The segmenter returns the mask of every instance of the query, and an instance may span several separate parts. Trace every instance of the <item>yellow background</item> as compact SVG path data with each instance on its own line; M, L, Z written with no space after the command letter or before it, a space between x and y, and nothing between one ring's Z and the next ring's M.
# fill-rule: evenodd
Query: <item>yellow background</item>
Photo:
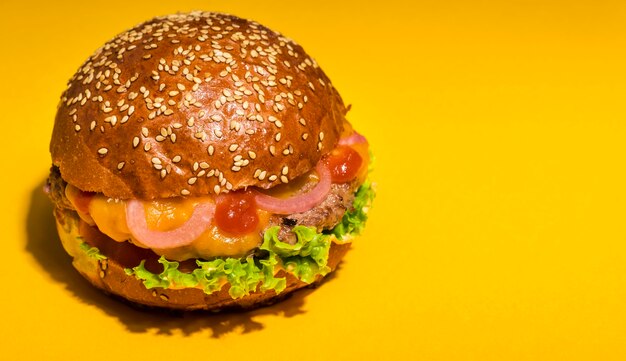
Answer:
M0 89L2 218L0 358L8 360L98 359L119 360L157 359L220 360L245 358L304 360L348 359L501 360L626 360L626 185L625 156L626 114L626 3L622 1L380 1L213 1L1 1ZM40 191L50 163L47 149L57 102L67 80L91 52L115 34L153 16L188 9L220 10L255 19L297 40L317 59L348 103L354 104L349 119L368 137L378 159L375 175L379 190L369 225L335 276L314 292L306 291L281 304L251 312L221 315L192 314L182 316L138 311L105 296L88 286L72 269L54 234L50 204Z

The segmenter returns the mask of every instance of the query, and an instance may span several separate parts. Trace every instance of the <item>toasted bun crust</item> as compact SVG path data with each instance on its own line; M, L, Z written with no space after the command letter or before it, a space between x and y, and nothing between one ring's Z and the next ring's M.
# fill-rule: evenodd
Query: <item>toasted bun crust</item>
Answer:
M95 286L108 293L116 295L135 303L152 307L182 310L208 310L215 311L234 308L252 308L273 303L282 299L292 292L310 285L281 270L276 276L281 277L286 277L286 289L278 295L272 290L265 292L258 291L234 300L228 293L230 286L227 284L218 291L208 295L198 288L171 289L154 288L148 290L139 279L132 275L126 275L123 266L111 259L105 259L99 260L88 256L86 252L80 249L81 240L77 225L78 217L73 211L64 211L57 208L55 212L57 227L64 249L73 257L73 266L88 280ZM329 254L328 266L334 271L349 248L351 243L342 244L332 243ZM314 283L322 282L323 277L319 276Z
M50 146L53 161L67 182L85 191L100 192L110 197L150 199L182 196L199 196L252 186L266 188L293 179L313 168L322 155L334 148L342 131L346 110L341 98L325 74L300 46L280 34L254 22L223 14L195 12L155 18L119 35L99 49L84 63L70 80L59 105Z

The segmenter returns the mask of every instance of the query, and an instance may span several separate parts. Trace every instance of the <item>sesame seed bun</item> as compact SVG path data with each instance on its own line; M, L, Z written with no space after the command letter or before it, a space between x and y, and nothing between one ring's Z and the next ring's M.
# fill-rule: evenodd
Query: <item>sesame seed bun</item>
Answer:
M155 18L117 36L95 52L79 69L69 82L58 107L50 148L54 165L58 166L64 180L82 190L102 193L108 197L150 199L213 194L254 186L266 188L291 180L313 169L321 156L334 148L342 131L346 108L340 96L316 62L291 40L255 22L223 14L196 12Z

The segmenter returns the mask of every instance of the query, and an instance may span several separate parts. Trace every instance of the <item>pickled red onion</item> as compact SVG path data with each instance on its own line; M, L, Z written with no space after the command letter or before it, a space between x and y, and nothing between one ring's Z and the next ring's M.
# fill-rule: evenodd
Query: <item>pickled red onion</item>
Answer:
M362 135L355 131L352 134L346 137L342 138L340 138L338 144L341 145L349 145L363 143L367 143L367 139Z
M321 203L326 197L330 190L332 185L330 172L324 162L320 161L316 168L319 178L318 182L313 189L304 194L298 195L285 199L281 199L258 192L255 196L255 200L259 208L278 214L289 214L305 212Z
M145 210L141 201L135 200L129 200L126 205L126 221L129 229L133 237L143 245L156 249L169 249L188 245L198 238L210 225L214 215L215 207L212 203L201 203L196 206L189 220L179 227L169 231L162 231L150 230L147 225Z

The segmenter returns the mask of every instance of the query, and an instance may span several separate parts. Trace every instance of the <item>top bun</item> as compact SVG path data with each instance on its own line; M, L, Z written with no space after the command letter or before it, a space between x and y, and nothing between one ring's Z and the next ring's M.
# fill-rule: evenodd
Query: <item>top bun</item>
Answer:
M288 181L314 168L321 156L333 149L342 130L346 109L340 96L316 62L291 40L255 22L219 13L194 12L155 18L117 36L95 52L70 80L59 105L50 146L54 165L58 166L64 180L82 190L102 193L108 197L150 199L213 194L254 186L266 188Z

